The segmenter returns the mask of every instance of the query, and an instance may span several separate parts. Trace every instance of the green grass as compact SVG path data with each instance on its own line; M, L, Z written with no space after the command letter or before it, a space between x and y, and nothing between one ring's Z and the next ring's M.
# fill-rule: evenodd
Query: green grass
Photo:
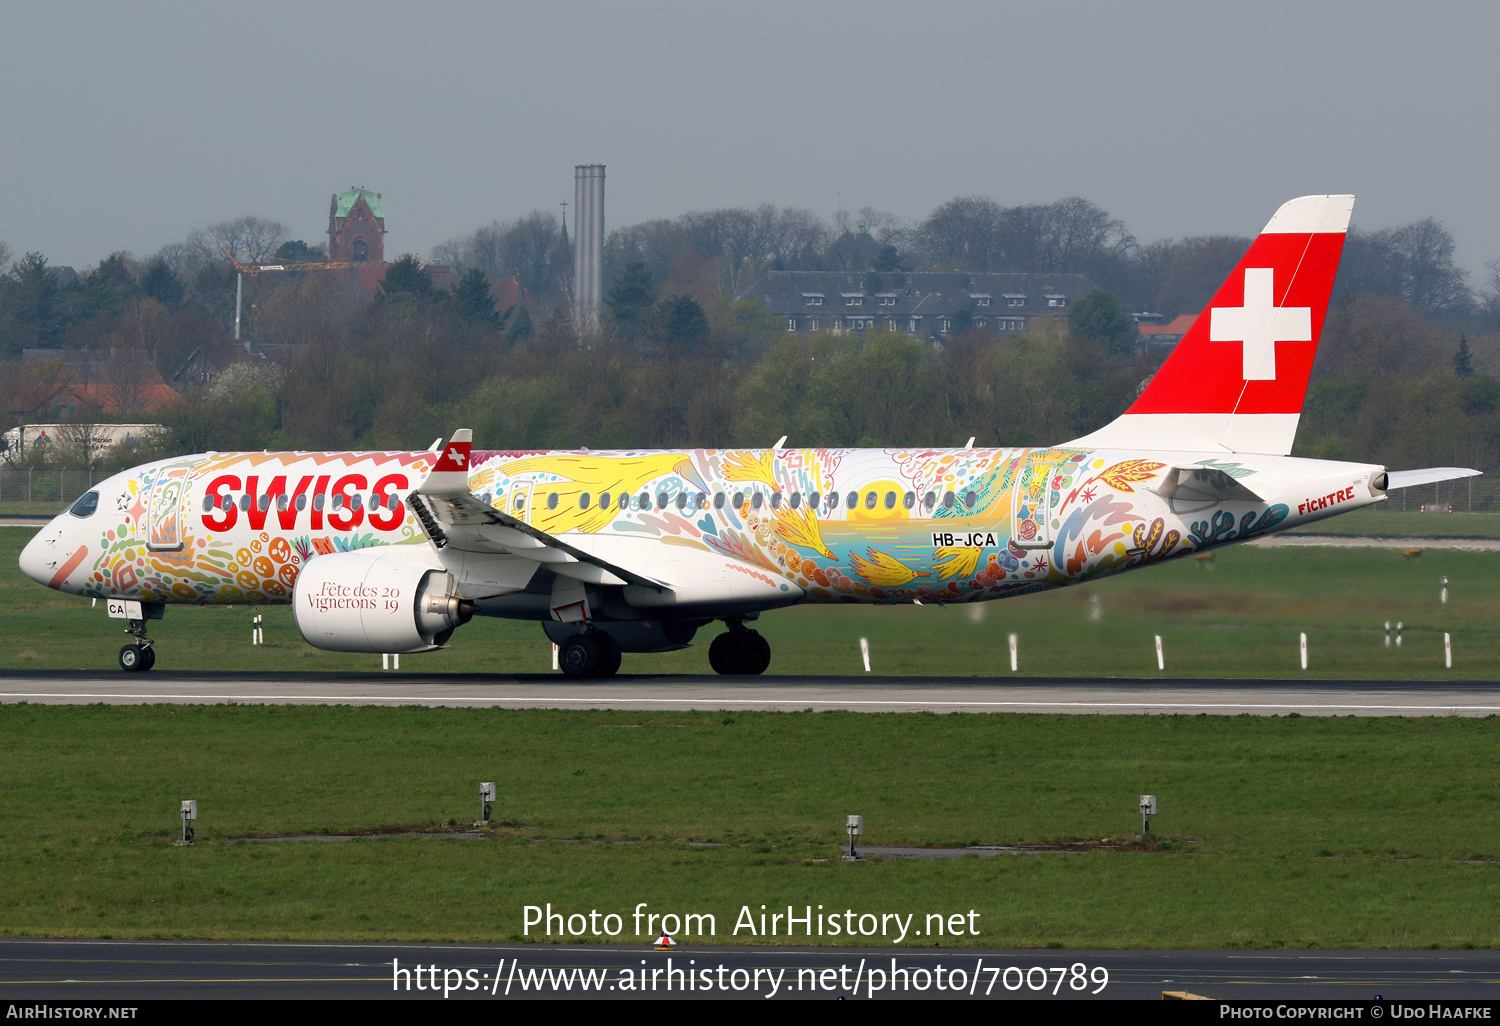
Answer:
M1433 514L1383 507L1377 507L1344 514L1291 530L1287 533L1351 536L1414 538L1500 538L1500 513L1475 513Z
M656 713L294 707L0 707L0 857L8 876L0 897L0 935L488 941L521 938L524 905L627 914L642 900L653 910L715 914L718 943L765 941L731 929L742 905L928 914L978 911L981 935L949 942L985 946L1497 946L1493 914L1500 871L1500 849L1493 832L1500 774L1499 720L718 713ZM1129 838L1139 828L1134 801L1142 791L1159 795L1158 850L1009 855L980 860L838 862L845 814L863 814L868 845L956 845ZM417 833L473 820L480 779L500 782L499 825L483 840ZM339 843L242 841L246 836L389 830L397 835ZM176 849L178 800L199 801L198 844Z

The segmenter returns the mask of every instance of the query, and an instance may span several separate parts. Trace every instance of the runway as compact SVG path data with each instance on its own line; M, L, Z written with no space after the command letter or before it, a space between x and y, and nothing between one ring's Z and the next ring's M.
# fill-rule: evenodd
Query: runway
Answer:
M762 677L754 678L624 675L605 681L576 682L555 675L251 674L158 671L144 674L0 670L0 703L85 704L321 704L583 709L841 710L871 712L1023 712L1057 714L1456 716L1480 717L1500 714L1500 682L1026 678Z
M1159 999L1163 991L1185 991L1223 1000L1463 1000L1493 1002L1500 976L1491 951L1130 951L880 948L765 948L688 946L667 954L643 945L469 945L239 943L147 941L0 940L0 1000L97 1002L178 999L500 1000L526 998L823 998Z

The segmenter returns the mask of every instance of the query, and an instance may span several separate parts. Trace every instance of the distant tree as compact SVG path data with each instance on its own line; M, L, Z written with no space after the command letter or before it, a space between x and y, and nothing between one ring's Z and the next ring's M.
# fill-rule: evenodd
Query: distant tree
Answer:
M79 320L87 320L100 317L112 320L118 318L137 289L136 282L127 263L127 254L115 253L102 262L96 269L85 276L76 313Z
M981 197L958 197L938 207L916 230L916 242L922 253L923 262L932 269L959 269L982 272L1000 271L1004 256L1002 236L1004 209L991 200Z
M1116 359L1129 360L1134 354L1134 345L1139 332L1136 323L1119 298L1097 287L1073 305L1068 317L1069 330L1076 336L1087 339L1102 347Z
M471 269L463 276L450 301L452 308L462 322L470 328L492 331L500 331L505 318L495 310L495 301L487 278L483 271L476 267Z
M670 350L680 351L697 347L707 342L709 337L709 325L702 307L691 296L675 295L659 303L657 314L657 332L661 343Z
M59 301L59 291L55 277L48 267L46 258L40 252L30 252L12 265L10 286L5 293L5 348L7 355L16 356L25 348L54 348L61 344L65 327Z
M431 277L419 259L414 254L405 254L389 265L385 277L378 290L378 298L383 301L401 299L422 302L436 298Z
M253 263L263 263L269 260L289 235L289 228L283 223L252 216L244 216L230 221L221 222L202 229L195 229L188 237L187 244L198 264L218 262L223 259L222 249L226 249L238 259Z
M327 258L326 247L312 247L302 240L290 240L281 244L274 253L274 259L284 262L293 263L325 262Z
M1474 372L1467 334L1462 334L1453 359L1455 375L1463 380L1472 377Z
M649 310L656 301L657 285L654 277L643 261L630 261L616 277L604 301L619 323L626 326L638 326L645 312Z
M140 294L150 298L168 308L174 308L180 304L185 296L186 290L182 281L163 257L157 256L146 265L136 283L136 287Z
M532 319L526 307L521 306L518 310L507 331L507 340L513 344L523 342L529 339L534 331Z
M908 270L903 261L900 253L895 245L885 244L876 255L870 266L872 271L881 272L895 272Z

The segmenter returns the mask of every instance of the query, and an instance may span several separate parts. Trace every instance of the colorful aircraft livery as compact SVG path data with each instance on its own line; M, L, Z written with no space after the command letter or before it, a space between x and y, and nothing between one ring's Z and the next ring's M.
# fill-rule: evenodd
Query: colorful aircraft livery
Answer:
M1051 447L594 451L474 451L467 428L428 452L213 453L151 463L103 481L37 534L20 559L25 573L53 589L105 600L136 639L119 653L122 669L150 669L156 654L145 627L171 604L288 603L306 641L337 652L404 653L440 649L475 614L536 620L560 649L560 665L572 677L615 674L623 653L682 649L713 620L727 626L710 644L710 662L720 674L760 674L770 664L770 646L747 624L769 609L807 603L960 603L1008 597L1081 582L1269 533L1384 500L1387 489L1476 474L1457 467L1390 473L1380 466L1289 457L1353 201L1350 196L1315 196L1285 203L1129 411L1089 436Z

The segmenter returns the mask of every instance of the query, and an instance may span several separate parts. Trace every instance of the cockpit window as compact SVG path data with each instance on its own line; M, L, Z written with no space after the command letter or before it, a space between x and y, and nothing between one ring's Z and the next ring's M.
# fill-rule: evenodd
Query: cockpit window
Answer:
M92 515L98 508L99 496L97 489L86 493L73 503L68 512L79 518L86 518Z

